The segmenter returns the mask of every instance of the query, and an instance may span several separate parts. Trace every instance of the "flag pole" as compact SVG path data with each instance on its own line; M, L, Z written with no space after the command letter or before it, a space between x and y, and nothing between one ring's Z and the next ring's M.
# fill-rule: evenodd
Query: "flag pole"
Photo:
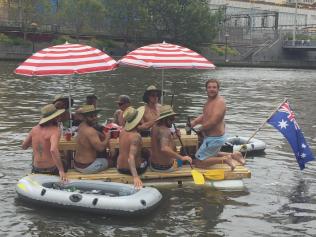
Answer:
M279 104L277 108L272 112L268 118L264 120L264 121L260 126L260 127L256 129L256 130L249 138L245 144L248 144L249 142L259 131L275 113L280 107L281 105L287 101L287 98L285 98L283 102Z

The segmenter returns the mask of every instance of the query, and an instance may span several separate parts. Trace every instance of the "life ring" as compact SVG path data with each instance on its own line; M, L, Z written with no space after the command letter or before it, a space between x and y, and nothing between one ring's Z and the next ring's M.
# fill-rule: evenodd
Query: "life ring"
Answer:
M252 138L248 142L249 138L250 137L235 136L233 137L229 137L224 145L221 150L223 151L230 152L239 151L243 153L247 152L252 153L260 153L265 151L266 146L265 142L262 141L258 139Z

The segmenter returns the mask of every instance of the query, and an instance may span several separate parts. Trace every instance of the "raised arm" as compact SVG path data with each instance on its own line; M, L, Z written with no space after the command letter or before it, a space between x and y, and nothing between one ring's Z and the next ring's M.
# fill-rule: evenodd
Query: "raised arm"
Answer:
M139 177L136 169L135 158L139 149L141 146L141 136L137 135L136 135L131 142L129 153L128 160L129 165L131 174L132 174L135 188L138 189L142 188L143 186L141 179Z

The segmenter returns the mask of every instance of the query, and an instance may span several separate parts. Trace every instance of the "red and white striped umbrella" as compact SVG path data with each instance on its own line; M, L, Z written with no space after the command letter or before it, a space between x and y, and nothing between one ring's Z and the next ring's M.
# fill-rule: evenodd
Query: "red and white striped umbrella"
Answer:
M211 62L201 55L190 49L178 45L162 42L164 43L153 44L135 49L126 55L121 59L117 62L121 65L133 66L137 67L148 68L162 69L161 89L163 92L164 86L164 69L215 69L215 65ZM163 105L163 96L160 101Z
M175 68L182 69L215 69L215 65L204 57L192 50L181 46L167 43L163 42L164 43L153 44L146 46L141 47L129 53L117 62L121 65L127 65L131 66L147 68L166 69L171 69Z
M117 66L117 62L109 56L103 52L98 49L86 45L65 43L65 44L53 46L39 51L34 54L30 57L17 68L14 73L27 76L40 76L63 75L83 74L90 73L114 70Z

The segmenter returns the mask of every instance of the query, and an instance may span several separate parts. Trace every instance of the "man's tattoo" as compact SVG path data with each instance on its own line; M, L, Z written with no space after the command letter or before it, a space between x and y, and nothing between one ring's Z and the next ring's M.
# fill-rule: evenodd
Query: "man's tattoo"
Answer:
M39 157L42 158L43 154L43 146L41 143L38 145L38 149L37 150L39 154Z

